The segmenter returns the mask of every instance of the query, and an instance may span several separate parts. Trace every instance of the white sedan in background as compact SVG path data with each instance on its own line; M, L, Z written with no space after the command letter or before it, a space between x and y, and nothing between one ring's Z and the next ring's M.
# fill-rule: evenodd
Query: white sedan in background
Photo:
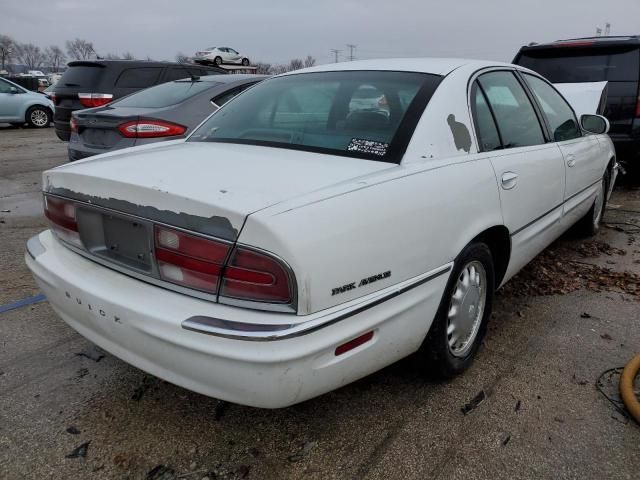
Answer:
M463 372L472 361L486 332L495 291L571 225L579 221L586 234L597 230L618 170L606 119L592 114L577 119L572 108L545 79L526 69L508 64L458 59L395 59L320 66L268 79L235 98L208 119L188 139L114 152L44 172L45 212L52 228L28 240L26 261L54 310L79 333L128 363L185 388L233 402L260 407L284 407L345 385L415 352L425 367L447 378ZM364 92L371 98L385 98L384 114L352 100Z
M250 65L249 59L232 48L228 47L211 47L201 51L196 52L193 58L194 62L202 64L213 64L217 65L226 64L236 64L246 66Z

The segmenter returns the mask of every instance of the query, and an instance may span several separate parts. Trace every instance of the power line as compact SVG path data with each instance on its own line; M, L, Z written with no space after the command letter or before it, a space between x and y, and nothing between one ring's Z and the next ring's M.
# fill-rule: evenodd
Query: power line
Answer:
M350 51L349 57L349 61L353 61L354 59L353 52L354 50L357 46L353 44L346 44Z
M338 63L338 57L339 53L343 50L337 49L330 49L330 51L334 54L335 58L335 63Z

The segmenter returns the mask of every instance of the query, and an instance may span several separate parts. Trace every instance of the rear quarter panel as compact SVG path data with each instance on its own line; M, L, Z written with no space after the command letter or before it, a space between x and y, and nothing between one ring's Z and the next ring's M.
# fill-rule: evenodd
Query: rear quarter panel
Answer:
M260 247L277 254L288 262L296 274L298 290L298 313L302 315L316 312L365 295L415 277L453 261L466 244L485 229L502 223L499 199L494 172L489 161L481 159L467 162L425 161L395 167L348 184L338 185L319 194L312 194L268 208L249 216L239 238L240 242ZM367 285L358 287L361 279L390 271L390 276ZM356 288L332 296L332 289L354 283Z

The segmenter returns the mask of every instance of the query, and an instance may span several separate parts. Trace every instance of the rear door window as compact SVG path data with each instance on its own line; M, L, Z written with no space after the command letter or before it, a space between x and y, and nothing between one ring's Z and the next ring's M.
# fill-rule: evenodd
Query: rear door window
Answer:
M471 93L472 103L472 110L478 136L479 147L481 151L490 151L495 150L501 147L501 143L497 128L483 92L479 87L477 82L474 82Z
M553 83L595 82L606 81L638 81L640 73L640 52L637 48L624 50L608 48L576 49L566 47L544 50L523 52L518 59L517 63L538 73Z
M524 90L512 72L506 71L497 71L484 74L479 77L478 81L487 97L490 106L496 119L497 124L502 140L504 148L525 147L545 143L545 137L533 106Z
M157 81L162 69L161 67L143 67L141 68L130 68L123 71L118 78L115 86L121 88L144 88L155 84Z
M554 140L557 142L574 139L582 136L580 127L573 111L569 105L557 91L545 81L532 75L527 74L523 74L526 81L533 92L539 105L542 109L547 120Z
M212 99L211 102L220 107L236 96L240 93L254 84L255 83L250 83L252 84L242 86L228 91Z

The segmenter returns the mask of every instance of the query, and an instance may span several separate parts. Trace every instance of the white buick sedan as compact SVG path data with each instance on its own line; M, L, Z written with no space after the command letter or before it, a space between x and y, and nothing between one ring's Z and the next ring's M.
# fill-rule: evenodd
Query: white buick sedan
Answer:
M597 230L618 169L605 118L589 114L577 119L572 108L548 81L531 71L508 64L450 59L395 59L344 63L301 70L267 80L239 95L206 120L188 139L114 152L46 171L43 180L45 212L52 228L28 240L26 261L54 310L75 330L112 354L145 371L196 392L237 403L261 407L285 407L343 386L415 352L425 367L447 378L466 370L479 349L490 317L494 292L564 231L578 221L587 234Z

